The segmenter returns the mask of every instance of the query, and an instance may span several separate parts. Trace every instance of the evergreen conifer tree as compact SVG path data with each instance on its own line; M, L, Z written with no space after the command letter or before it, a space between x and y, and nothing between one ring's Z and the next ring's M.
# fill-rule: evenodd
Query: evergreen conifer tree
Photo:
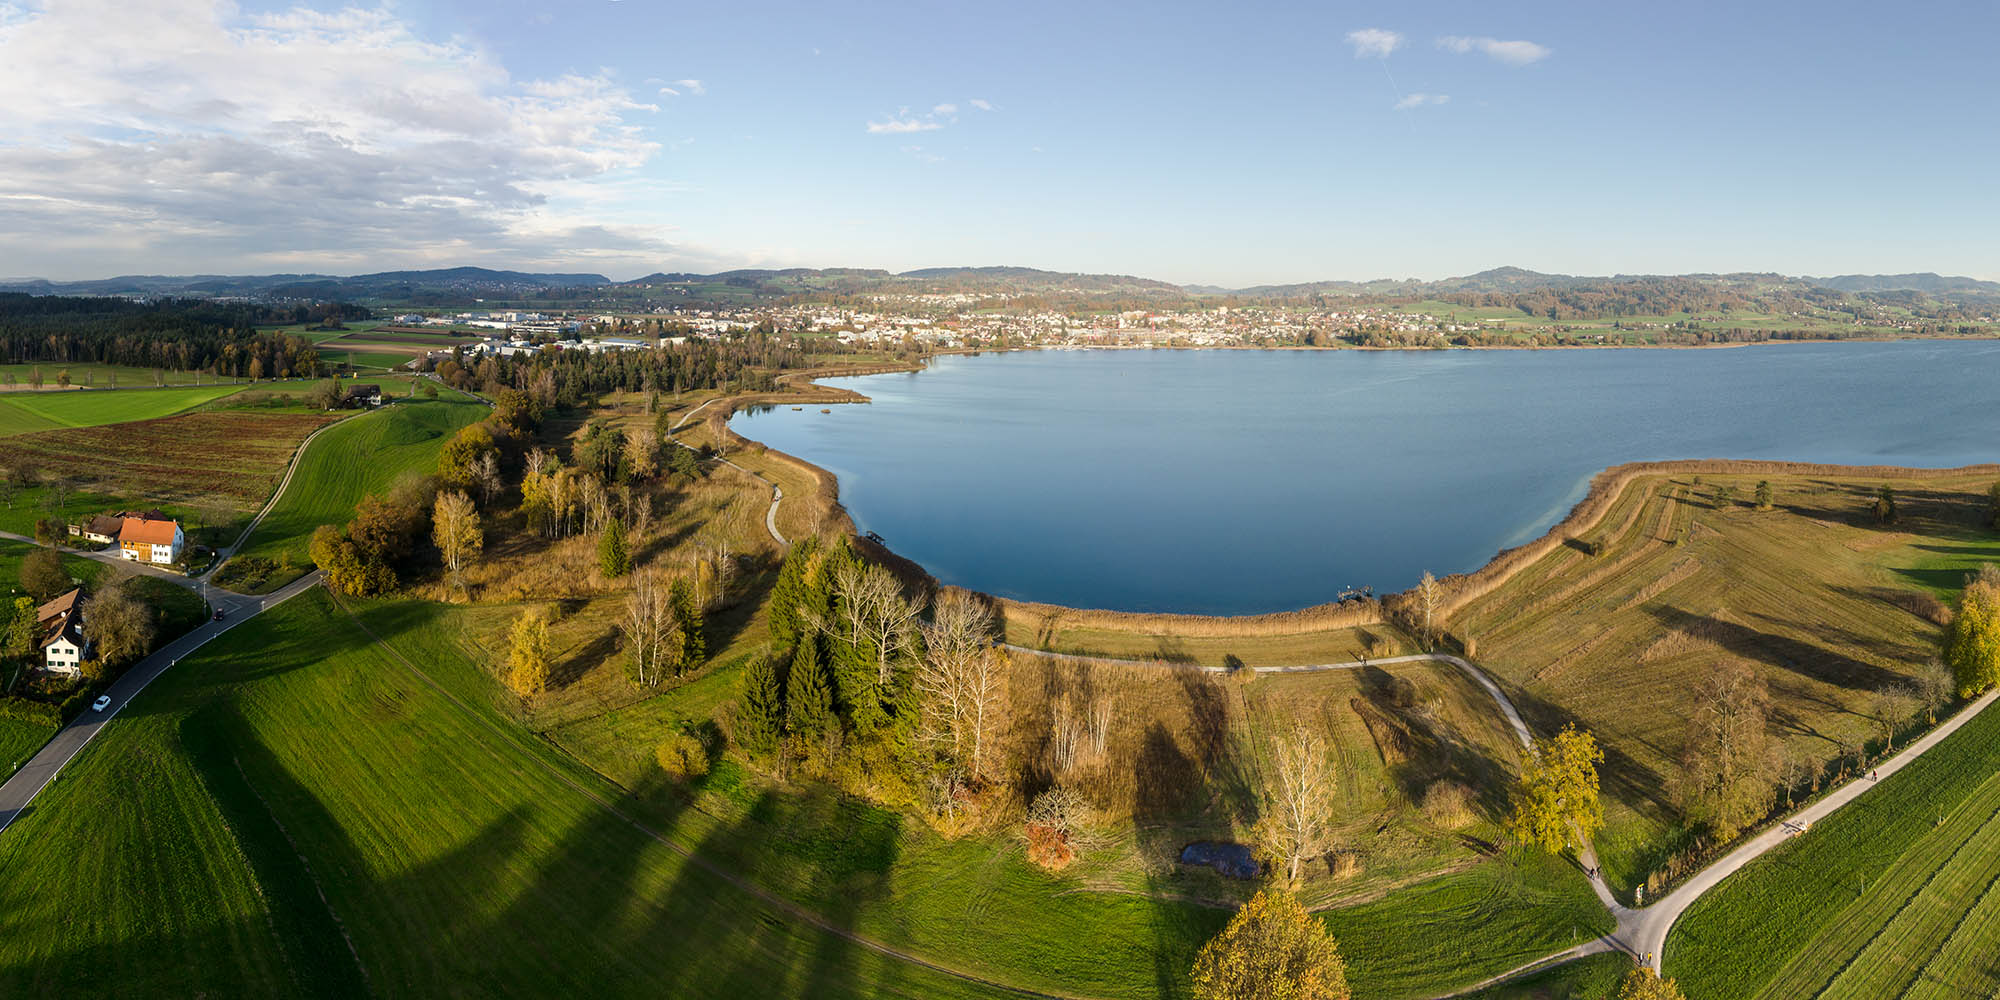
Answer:
M806 639L797 644L788 675L785 694L786 728L790 735L808 741L815 740L831 730L834 723L833 696L824 665L820 660L816 643Z
M623 524L619 519L613 518L605 525L598 549L599 569L605 576L615 578L623 575L631 569Z
M682 632L683 648L681 668L685 670L697 668L706 658L703 611L691 585L685 578L677 578L672 585L669 598L674 617Z
M737 711L736 742L753 754L768 754L775 750L785 725L785 711L775 658L766 656L754 659L742 677L742 689Z

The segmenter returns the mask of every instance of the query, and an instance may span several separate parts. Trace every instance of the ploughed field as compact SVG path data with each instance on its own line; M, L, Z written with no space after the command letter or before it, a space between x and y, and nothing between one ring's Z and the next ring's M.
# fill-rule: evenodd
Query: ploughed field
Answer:
M6 447L10 456L34 462L45 477L69 476L92 493L172 506L219 504L238 515L252 513L268 499L299 442L319 427L339 419L340 415L222 410L107 425L38 432L9 438Z

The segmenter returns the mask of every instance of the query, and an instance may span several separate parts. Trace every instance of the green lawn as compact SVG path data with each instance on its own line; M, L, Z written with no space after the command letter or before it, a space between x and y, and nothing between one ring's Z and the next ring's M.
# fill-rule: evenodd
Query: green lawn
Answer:
M552 762L485 716L460 707L360 636L317 591L231 631L145 692L0 841L0 991L8 995L471 995L961 997L999 994L879 954L797 922L694 864L611 809L617 790Z
M19 764L23 764L43 746L55 732L54 728L0 716L0 781L11 775ZM5 678L0 676L0 683L4 683Z
M320 524L344 524L353 517L355 507L366 495L387 490L407 471L432 471L438 452L457 430L486 416L489 409L462 396L457 399L400 401L377 412L357 416L324 431L308 448L286 492L239 554L278 562L288 557L294 567L308 567L307 545L311 534ZM266 580L265 589L274 589L290 579L281 574Z
M505 698L456 645L447 607L411 601L356 605L359 620L402 653L390 656L319 591L236 628L156 683L0 842L0 993L351 994L358 979L374 992L423 995L586 993L661 996L985 996L996 992L894 960L818 929L684 857L661 837L806 907L827 921L994 981L1065 993L1113 997L1181 996L1193 952L1228 913L1046 874L1028 865L1008 838L946 841L911 819L820 788L784 789L757 782L725 758L694 805L651 775L615 786L494 710ZM1530 856L1508 858L1327 916L1367 997L1437 993L1603 929L1604 916L1566 865Z
M0 393L0 436L63 428L106 425L162 417L192 409L241 390L243 385L222 385L157 389L135 388L114 391L22 392Z
M1633 960L1621 953L1607 953L1587 957L1496 987L1471 994L1466 1000L1608 1000L1615 995L1619 982L1634 966Z
M1663 954L1670 974L1680 976L1689 995L1709 1000L1758 997L1907 998L1995 995L2000 989L2000 968L1992 959L2000 947L2000 804L2000 711L1987 711L1919 759L1799 837L1755 862L1699 900L1677 924Z

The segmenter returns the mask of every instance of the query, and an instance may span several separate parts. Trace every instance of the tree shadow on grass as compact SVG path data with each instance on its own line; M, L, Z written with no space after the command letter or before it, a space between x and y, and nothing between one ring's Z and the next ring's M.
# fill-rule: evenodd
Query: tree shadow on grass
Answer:
M1877 691L1902 679L1901 674L1786 635L1758 630L1745 625L1708 615L1701 615L1674 608L1648 608L1647 613L1653 615L1664 630L1679 629L1707 637L1729 652L1749 660L1768 663L1820 682L1857 691Z

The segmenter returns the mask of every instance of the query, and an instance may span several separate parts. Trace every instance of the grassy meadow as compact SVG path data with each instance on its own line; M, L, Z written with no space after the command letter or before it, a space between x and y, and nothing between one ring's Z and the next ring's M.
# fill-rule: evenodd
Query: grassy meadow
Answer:
M1993 848L2000 835L2000 712L1988 710L1931 750L1801 836L1760 858L1704 896L1678 921L1663 953L1668 973L1680 977L1690 996L1713 1000L1826 997L1830 1000L1994 996L2000 989L2000 852Z
M153 419L187 411L242 390L242 385L225 384L196 387L164 388L131 388L115 391L16 392L0 393L0 437L54 429L87 427Z
M801 921L784 907L799 904L827 922L983 978L1030 988L1113 997L1180 996L1192 951L1227 918L1227 909L1173 901L1172 873L1152 872L1134 893L1080 871L1051 876L981 838L945 839L903 816L810 784L779 789L724 760L691 798L654 772L606 780L487 707L499 696L484 666L463 653L443 605L405 601L358 605L355 620L317 591L232 630L152 687L0 842L0 981L9 992L352 993L356 987L402 994L543 993L584 976L592 995L986 996L996 991L887 958ZM1369 996L1421 996L1602 928L1603 914L1562 864L1506 854L1490 862L1327 915ZM739 873L792 904L773 903L707 868ZM671 844L690 848L705 864L690 864Z
M405 401L353 417L322 435L305 453L288 489L238 555L290 564L301 573L310 564L306 549L311 533L322 524L346 524L363 496L388 490L406 471L432 472L438 451L460 428L485 418L488 408L454 392L455 399ZM263 591L273 590L298 574L279 574L264 580Z

